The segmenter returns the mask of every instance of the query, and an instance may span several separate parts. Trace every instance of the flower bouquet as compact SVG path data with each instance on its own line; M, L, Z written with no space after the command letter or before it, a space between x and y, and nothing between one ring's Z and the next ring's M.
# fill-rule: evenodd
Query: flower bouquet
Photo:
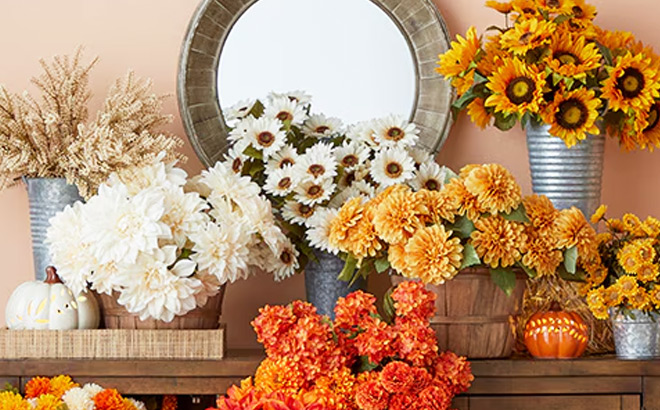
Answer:
M583 0L514 0L507 2L487 1L486 5L504 14L506 24L505 28L491 27L492 33L483 40L478 37L474 27L470 28L464 38L459 35L449 51L439 57L437 71L451 81L459 95L452 107L455 115L465 109L473 122L484 129L492 122L500 130L509 130L519 120L524 127L530 121L548 124L550 134L561 138L569 148L592 134L600 134L599 124L604 123L612 136L616 136L621 146L627 150L638 148L652 150L660 145L659 113L660 59L651 49L635 39L631 33L604 30L593 23L597 10Z
M245 278L256 268L271 273L277 281L292 274L298 266L296 249L279 228L272 214L270 202L260 195L260 188L248 178L237 175L221 162L194 178L188 179L185 171L159 159L147 166L131 168L112 175L86 203L77 202L52 219L47 238L54 263L62 280L75 293L86 291L88 285L99 294L118 295L117 302L142 320L153 319L167 322L207 303L208 298L215 296L223 284Z
M333 322L317 314L314 307L304 302L297 301L288 306L265 306L252 324L268 356L259 366L254 377L244 380L240 386L233 386L217 402L218 410L237 410L259 408L267 404L276 408L311 410L356 410L449 409L454 395L467 391L473 379L468 361L450 352L439 352L434 332L428 327L434 308L434 295L425 290L420 283L407 282L398 286L390 295L386 304L391 315L388 321L378 315L372 295L357 291L338 301Z

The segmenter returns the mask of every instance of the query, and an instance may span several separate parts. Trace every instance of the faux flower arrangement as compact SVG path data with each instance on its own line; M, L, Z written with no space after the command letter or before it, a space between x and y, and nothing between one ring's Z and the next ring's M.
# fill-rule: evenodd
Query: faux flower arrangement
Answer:
M396 410L449 409L454 395L467 391L473 379L468 361L450 352L438 352L435 332L430 328L429 319L433 314L435 295L424 289L422 283L404 282L393 290L386 305L391 315L389 322L378 315L373 296L360 291L339 299L335 309L335 321L319 316L312 305L298 301L286 306L265 306L252 324L260 342L264 345L267 357L259 366L254 377L244 380L240 386L233 386L217 402L218 410L237 410L263 408L306 410Z
M458 36L449 51L439 57L437 71L451 81L460 96L453 105L454 113L466 109L472 121L483 129L493 121L497 128L508 131L519 120L524 127L529 121L550 124L550 134L561 138L569 148L587 137L587 133L598 134L601 121L608 128L610 135L617 136L621 146L627 150L638 148L652 150L660 145L659 113L660 59L651 48L636 40L630 32L606 31L593 23L597 10L583 0L513 0L508 2L487 1L486 5L506 15L507 28L497 28L483 41L478 37L474 26L469 29L465 38Z
M607 207L601 206L591 218L594 223L602 222L607 227L606 231L598 235L599 258L590 269L584 289L589 307L596 318L605 319L609 318L608 309L616 309L627 315L631 315L631 310L640 310L648 313L660 310L660 280L659 275L660 263L659 252L660 220L649 216L643 221L633 214L624 214L622 219L606 219L604 215Z
M96 384L90 383L81 386L73 381L69 376L60 375L52 378L36 377L28 381L25 386L25 395L21 396L16 389L7 390L0 392L0 408L7 410L56 410L60 409L77 410L146 410L146 406L142 402L129 398L122 397L116 389L106 389Z
M129 169L112 175L86 203L77 202L52 218L47 237L53 262L63 282L75 293L86 291L88 284L99 293L119 293L118 302L130 312L138 314L142 320L152 318L169 322L174 318L206 303L208 298L216 294L222 284L247 277L254 267L273 274L278 281L292 274L298 266L296 249L274 221L269 201L260 195L260 188L248 178L237 175L220 162L193 179L187 179L186 171L158 159L151 165Z
M414 124L394 115L345 127L339 119L311 113L311 97L302 91L281 94L271 93L263 105L260 100L243 101L227 110L226 117L231 127L229 138L232 142L226 161L236 173L249 176L260 186L273 205L275 212L285 223L303 257L313 259L310 246L329 251L323 235L327 221L336 215L336 211L345 201L358 196L369 198L392 184L408 184L416 188L427 187L432 188L440 186L446 177L445 170L433 161L427 152L413 147L418 139L418 131Z
M348 281L357 267L356 275L367 275L373 271L384 272L392 268L406 278L420 279L425 283L440 284L450 280L464 268L477 265L484 265L490 268L492 278L505 292L510 293L515 285L515 267L524 269L530 277L559 274L564 277L576 279L582 275L582 267L596 255L595 247L596 233L578 208L557 211L547 197L534 195L523 198L520 187L508 170L498 164L466 165L458 175L436 191L423 189L416 192L405 186L393 185L368 202L359 197L348 201L328 226L328 243L337 249L348 254L342 277Z
M168 160L185 159L175 150L184 144L178 137L159 130L162 125L171 122L172 117L161 112L164 97L153 94L151 81L138 78L131 72L116 81L109 90L102 109L97 114L96 119L88 123L88 104L91 97L88 82L90 72L96 63L97 59L88 64L82 64L82 52L80 48L73 57L57 56L50 64L42 60L43 74L31 80L41 92L41 102L28 94L18 95L9 92L0 85L0 190L9 186L19 177L31 177L66 178L68 182L76 185L84 198L94 194L99 184L105 181L111 172L150 163L160 152L165 152Z

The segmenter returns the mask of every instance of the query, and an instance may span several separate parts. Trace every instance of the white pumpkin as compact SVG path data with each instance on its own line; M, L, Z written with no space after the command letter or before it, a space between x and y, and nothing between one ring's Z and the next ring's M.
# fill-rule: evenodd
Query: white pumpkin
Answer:
M61 281L53 267L47 267L47 277L45 281L32 281L23 283L16 288L9 299L5 313L6 323L9 329L47 329L56 330L79 329L92 329L98 327L100 320L98 302L92 293L82 294L75 297L72 293Z

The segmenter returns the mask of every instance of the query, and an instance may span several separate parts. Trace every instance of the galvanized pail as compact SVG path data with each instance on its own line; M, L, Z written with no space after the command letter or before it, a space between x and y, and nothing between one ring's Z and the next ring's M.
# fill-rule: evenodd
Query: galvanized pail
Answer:
M660 341L659 337L660 323L658 322L659 316L654 313L643 312L639 310L631 310L629 315L625 315L617 309L610 309L610 314L613 329L616 354L619 359L634 360L640 360L656 358L660 356Z

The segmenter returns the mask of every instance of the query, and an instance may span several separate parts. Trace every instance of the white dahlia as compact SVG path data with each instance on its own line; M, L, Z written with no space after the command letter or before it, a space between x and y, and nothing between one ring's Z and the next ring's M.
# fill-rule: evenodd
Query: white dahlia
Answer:
M307 221L315 212L316 208L312 206L300 203L299 202L290 200L285 202L282 211L282 215L284 219L290 222L301 225L306 225Z
M422 164L415 174L414 178L409 182L410 186L416 191L423 189L438 191L441 189L447 179L448 175L446 167L442 167L438 164L434 162Z
M62 397L62 401L66 404L68 410L95 410L95 404L93 400L93 396L87 391L82 388L78 387L73 387L67 391Z
M208 299L218 294L221 285L217 277L207 272L197 272L192 278L200 281L201 285L200 289L195 295L196 303L199 308L205 306L208 301Z
M233 121L243 119L249 115L256 102L256 99L246 99L238 102L230 107L224 109L224 118L228 121Z
M330 178L334 178L337 174L337 168L338 164L334 156L334 148L331 144L321 143L319 142L306 150L304 154L300 156L298 161L294 166L295 175L299 177L300 180L307 179L321 180Z
M399 115L390 115L382 119L376 120L374 127L374 134L376 142L383 148L389 148L393 147L404 148L414 146L418 139L418 131L414 124L409 122L403 117Z
M299 202L306 205L315 205L320 204L330 199L331 195L334 193L336 186L331 178L326 178L321 180L307 180L299 184L294 190L295 194L294 199Z
M183 188L174 188L176 189L165 190L165 213L162 218L162 222L168 225L171 230L173 243L179 248L183 248L188 240L188 236L202 228L208 221L208 216L205 212L209 207L207 203L196 193L184 193Z
M237 175L224 163L218 162L214 167L203 171L201 175L202 176L200 181L208 187L210 191L206 197L213 207L216 207L217 203L221 201L230 200L236 203L240 203L242 201L258 195L261 191L260 187L251 181L250 177Z
M320 250L332 253L336 255L338 253L339 249L332 246L329 241L329 226L338 213L338 209L320 208L308 221L309 228L306 232L306 236L310 243L310 245Z
M246 127L245 137L251 146L257 150L261 151L264 160L268 160L269 157L281 149L286 144L286 134L282 129L283 124L280 120L264 116L257 119L251 117L243 121L247 122Z
M299 155L296 150L292 145L288 144L281 149L270 157L267 163L266 169L269 172L275 169L280 169L285 167L292 166L298 161Z
M271 195L284 197L291 193L298 182L294 177L294 173L292 165L281 168L276 168L267 172L267 177L264 186L264 190Z
M412 177L415 167L413 160L407 152L401 148L384 149L377 153L372 164L371 173L373 180L379 184L381 188L384 188L396 184L404 183Z
M221 284L248 277L249 245L251 238L240 225L223 224L222 226L209 222L204 229L194 234L189 238L194 242L192 259L197 263L200 270L207 270L212 274L216 276Z
M327 117L323 114L313 114L307 119L303 125L302 130L304 134L319 138L326 137L340 132L343 124L340 119L333 117Z
M112 173L108 178L107 185L112 187L119 184L123 184L127 189L129 196L135 196L140 192L148 188L164 188L181 187L185 185L187 177L187 173L182 169L175 166L175 163L163 163L164 153L160 153L150 165L135 166L123 169L121 171Z
M307 119L307 115L302 104L297 103L296 101L285 97L281 97L279 98L274 98L265 110L263 118L267 119L270 121L276 120L282 123L287 123L295 125L300 125Z

